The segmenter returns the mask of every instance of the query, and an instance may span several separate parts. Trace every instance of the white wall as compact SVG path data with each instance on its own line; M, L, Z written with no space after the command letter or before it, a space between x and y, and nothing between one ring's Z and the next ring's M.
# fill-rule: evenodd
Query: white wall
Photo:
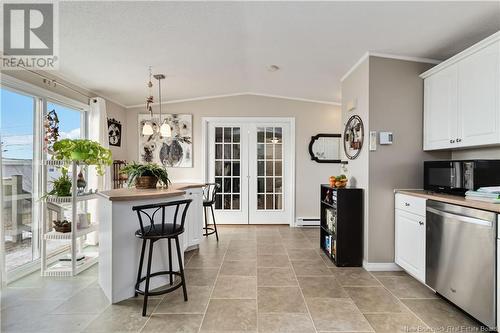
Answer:
M308 151L308 146L311 136L320 133L340 133L341 125L341 114L340 107L332 105L250 95L227 97L169 104L162 105L162 112L182 114L193 114L193 168L170 168L169 172L173 182L187 180L203 180L202 150L201 152L202 134L201 121L203 117L240 117L251 116L274 117L294 117L296 122L296 144L295 148L296 158L296 217L319 217L319 184L328 182L328 177L339 173L339 164L321 164L311 161ZM138 113L145 113L143 108L137 108L127 109L127 161L138 160ZM156 106L154 112L158 111Z

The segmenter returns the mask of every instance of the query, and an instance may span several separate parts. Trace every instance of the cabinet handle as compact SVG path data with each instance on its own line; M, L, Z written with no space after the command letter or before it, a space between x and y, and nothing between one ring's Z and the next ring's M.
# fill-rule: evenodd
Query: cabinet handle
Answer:
M405 206L408 207L410 206L410 204L406 202L405 201Z
M419 225L424 225L424 222L420 221L419 220Z
M455 140L451 139L450 138L450 143L455 143Z
M456 142L460 142L463 140L460 138L458 138L457 137Z

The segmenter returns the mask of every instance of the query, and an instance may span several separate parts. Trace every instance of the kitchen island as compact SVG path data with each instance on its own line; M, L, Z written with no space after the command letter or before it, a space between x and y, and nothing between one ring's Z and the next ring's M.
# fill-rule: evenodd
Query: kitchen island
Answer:
M182 250L184 251L196 248L201 240L203 228L203 184L179 183L170 185L168 189L146 189L124 188L100 192L98 200L99 240L99 283L105 294L112 303L116 303L134 296L141 246L141 240L135 237L135 232L140 228L136 212L132 211L132 206L168 202L185 199L193 200L188 210L184 227L185 231L179 238ZM168 268L168 251L167 242L158 241L155 245L161 248L154 251L152 266L152 272L164 270ZM167 277L158 276L151 280L150 287L152 289L167 284ZM178 263L174 254L173 270L178 270Z

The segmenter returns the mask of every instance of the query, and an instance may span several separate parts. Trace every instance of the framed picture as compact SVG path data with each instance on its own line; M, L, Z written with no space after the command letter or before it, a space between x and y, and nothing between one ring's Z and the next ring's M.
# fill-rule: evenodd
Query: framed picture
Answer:
M138 119L139 156L139 162L151 162L161 164L167 167L192 167L193 164L192 159L193 150L192 143L192 114L166 114L162 115L162 121L166 120L170 126L172 131L171 137L162 137L159 132L160 121L159 114L154 114L151 120L150 114L139 114ZM142 130L143 126L146 121L151 121L153 126L154 134L150 135L143 135Z
M109 145L112 146L120 147L121 145L122 127L121 123L113 118L108 118L107 122L108 124L108 129Z

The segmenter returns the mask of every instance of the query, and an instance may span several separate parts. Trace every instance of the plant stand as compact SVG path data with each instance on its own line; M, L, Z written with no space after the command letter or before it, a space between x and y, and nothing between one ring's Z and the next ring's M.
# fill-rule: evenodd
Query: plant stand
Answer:
M42 184L42 189L43 193L47 193L48 174L48 167L68 167L71 173L72 185L71 196L65 197L60 197L52 195L46 195L42 201L41 273L42 276L75 276L98 262L98 251L94 250L90 251L84 247L85 236L98 230L98 226L95 222L86 228L78 229L78 208L81 207L80 211L86 214L87 206L86 202L97 198L97 194L78 194L77 187L77 181L78 167L87 166L87 164L75 161L68 161L49 160L43 161ZM47 208L49 204L59 206L61 211L71 210L71 231L66 233L58 232L47 226L52 226L52 220ZM69 248L67 246L57 253L53 254L49 257L47 251L47 242L56 240L61 241L68 241ZM69 261L59 261L69 250ZM78 255L84 255L84 259L78 260ZM59 214L59 219L63 214Z

